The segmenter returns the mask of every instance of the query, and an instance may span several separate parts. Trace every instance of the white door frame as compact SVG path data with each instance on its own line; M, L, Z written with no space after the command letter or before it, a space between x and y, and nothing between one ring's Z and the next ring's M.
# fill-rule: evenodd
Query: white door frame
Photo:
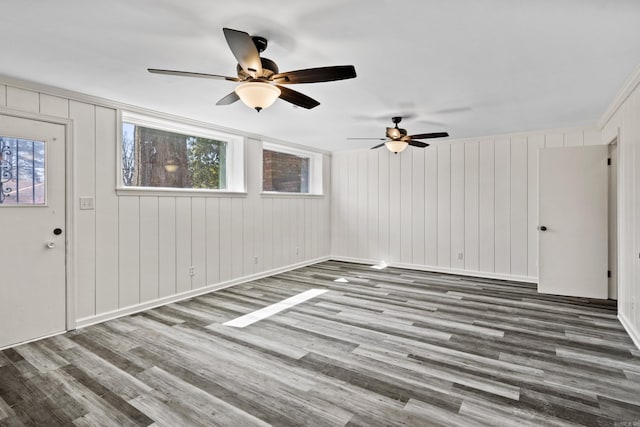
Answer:
M609 300L614 296L617 301L618 297L618 274L619 270L618 263L619 230L618 217L619 208L618 204L619 194L619 185L620 181L619 174L619 128L617 135L607 143L609 150L610 167L615 167L615 170L609 170L609 214L611 213L611 207L612 201L615 206L615 217L609 215L609 261L609 268L613 271L609 283ZM613 236L615 245L612 249L611 245L611 237ZM612 188L611 178L615 180L615 186ZM615 225L615 230L611 226L613 221ZM612 172L616 175L612 177Z
M49 123L64 126L65 132L65 245L65 278L66 300L66 316L65 329L68 331L76 328L75 302L75 237L74 204L75 197L74 174L74 165L73 120L69 119L21 111L0 107L0 115Z

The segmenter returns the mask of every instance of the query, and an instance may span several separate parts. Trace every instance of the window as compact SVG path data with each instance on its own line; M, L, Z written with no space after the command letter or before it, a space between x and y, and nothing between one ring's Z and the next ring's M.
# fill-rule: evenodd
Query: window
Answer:
M45 143L41 141L27 140L0 136L0 205L44 205L46 201L45 180Z
M303 193L322 194L322 189L322 158L320 154L290 148L269 143L263 143L263 192Z
M125 187L179 189L244 191L243 152L242 138L232 135L221 134L208 129L173 123L158 119L147 118L128 113L123 114L121 158L121 185Z

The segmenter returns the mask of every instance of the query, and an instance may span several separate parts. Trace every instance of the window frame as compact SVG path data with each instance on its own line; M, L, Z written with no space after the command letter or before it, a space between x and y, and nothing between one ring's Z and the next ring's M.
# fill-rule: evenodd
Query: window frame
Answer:
M196 195L200 196L220 194L229 195L237 194L246 196L246 168L245 137L238 135L219 131L203 125L192 124L129 111L120 111L118 120L116 192L130 194L169 193L188 196ZM158 130L177 133L189 136L201 137L226 142L226 188L222 189L190 188L163 187L125 186L123 179L123 161L122 157L123 131L123 122Z
M262 172L261 177L261 195L267 195L290 196L296 197L323 196L323 156L321 153L267 141L263 141L262 145L261 168ZM309 158L309 175L308 192L297 192L267 191L264 190L264 152L265 150Z

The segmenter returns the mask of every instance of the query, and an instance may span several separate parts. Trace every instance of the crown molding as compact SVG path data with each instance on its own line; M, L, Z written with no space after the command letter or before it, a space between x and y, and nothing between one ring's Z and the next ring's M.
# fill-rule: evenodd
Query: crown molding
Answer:
M597 123L600 129L603 129L606 124L607 124L633 92L640 84L640 64L638 66L626 81L617 95L603 114Z
M87 103L108 108L140 114L194 126L202 127L216 131L255 140L278 144L330 156L331 151L318 148L305 146L291 142L218 125L211 123L146 108L87 94L32 81L24 80L6 75L0 74L0 85L7 85L16 88Z

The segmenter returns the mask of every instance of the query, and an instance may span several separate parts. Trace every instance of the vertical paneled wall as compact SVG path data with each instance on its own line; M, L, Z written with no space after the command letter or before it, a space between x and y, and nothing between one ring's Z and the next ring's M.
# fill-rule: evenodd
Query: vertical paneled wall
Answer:
M75 257L76 317L84 324L107 313L210 286L328 256L330 251L330 155L323 158L325 196L262 196L262 146L260 141L246 139L247 172L247 195L186 196L174 193L116 194L117 150L117 113L116 108L15 87L0 82L0 107L73 120L74 142ZM78 210L79 197L94 197L95 210Z
M636 87L617 110L615 114L605 123L602 134L603 143L608 143L617 138L618 182L618 199L617 208L618 230L618 312L621 320L640 348L640 191L640 86L637 85L640 77L636 81Z
M535 280L537 273L537 153L539 147L600 144L601 136L599 130L588 128L510 135L489 138L435 142L426 149L408 148L397 156L384 149L334 153L332 164L332 218L333 234L332 255L344 259L383 261L392 264L454 272Z

